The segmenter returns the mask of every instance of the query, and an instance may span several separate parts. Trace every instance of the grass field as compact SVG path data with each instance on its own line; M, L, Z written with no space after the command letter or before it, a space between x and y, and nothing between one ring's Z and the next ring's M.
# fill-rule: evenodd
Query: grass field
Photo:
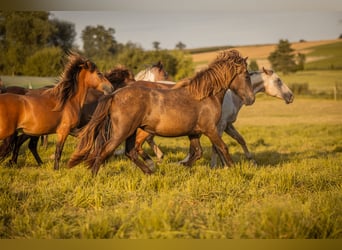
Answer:
M255 157L259 166L254 166L247 163L238 144L225 135L224 138L237 165L229 169L210 169L210 143L204 136L201 140L204 150L204 156L191 168L186 168L176 163L187 154L188 142L186 138L155 138L165 153L165 159L158 165L156 173L151 176L146 176L123 156L112 157L100 171L96 178L92 178L89 170L82 165L70 170L65 167L69 157L75 147L76 139L69 137L63 154L61 171L53 171L53 160L49 159L54 150L54 136L49 136L50 144L47 150L39 149L44 163L41 167L37 167L26 146L22 148L18 167L8 167L5 162L0 165L0 238L37 238L41 239L60 238L124 238L133 239L178 238L213 239L234 238L342 238L342 126L341 101L318 100L297 97L293 104L286 105L281 101L258 94L256 103L251 107L243 107L236 128L242 133Z

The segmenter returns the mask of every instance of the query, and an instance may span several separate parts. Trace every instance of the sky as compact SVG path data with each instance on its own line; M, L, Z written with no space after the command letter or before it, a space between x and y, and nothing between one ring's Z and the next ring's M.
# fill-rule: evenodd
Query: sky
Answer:
M277 43L281 39L287 39L291 42L296 42L302 39L309 41L316 40L337 39L342 33L342 0L336 0L278 0L260 0L256 1L244 0L212 0L208 1L192 0L174 0L170 1L158 0L139 0L111 1L112 5L108 5L102 0L97 0L98 5L85 6L81 9L71 6L50 6L53 17L74 23L77 34L76 42L82 49L81 32L87 26L93 26L102 25L106 28L114 28L115 32L114 37L120 43L134 42L146 49L153 49L153 41L159 41L161 49L173 49L178 42L183 43L189 48L232 45L233 46Z

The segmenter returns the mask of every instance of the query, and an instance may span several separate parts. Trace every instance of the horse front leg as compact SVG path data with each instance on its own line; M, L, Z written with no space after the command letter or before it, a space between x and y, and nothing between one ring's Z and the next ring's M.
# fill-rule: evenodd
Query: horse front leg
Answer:
M139 160L138 156L138 152L135 146L136 140L136 135L137 131L136 130L133 134L126 139L125 148L125 153L127 157L131 160L146 174L152 174L153 172L143 161Z
M228 147L227 146L217 132L216 133L212 131L211 133L207 133L206 135L207 135L211 142L216 148L217 152L218 152L222 162L223 162L223 164L229 167L233 165L234 164L232 159L229 153Z
M153 150L155 154L156 155L158 160L161 161L163 158L164 154L158 146L154 141L154 135L149 134L149 135L146 139L147 142Z
M196 161L202 157L203 151L200 143L200 139L201 135L199 134L197 135L192 135L188 136L190 141L189 153L187 157L181 161L179 162L182 164L186 166L192 166L195 162Z
M153 169L154 169L154 163L150 156L143 150L142 146L143 144L150 135L150 134L145 131L141 129L137 129L135 139L135 148L138 153L143 160Z
M217 131L220 138L222 138L222 135L227 125L227 120L223 114L222 114L221 118L217 126ZM214 145L212 145L211 158L211 165L210 163L211 168L213 168L217 166L217 160L219 153ZM221 156L220 159L221 164L224 164L221 159Z
M57 133L57 140L55 153L54 170L59 170L59 164L61 156L66 139L68 135L68 133Z
M247 145L244 139L241 134L237 131L233 125L234 124L227 124L227 126L225 130L225 132L238 142L241 146L244 152L247 159L255 165L256 165L256 162L252 155L249 151L247 147Z

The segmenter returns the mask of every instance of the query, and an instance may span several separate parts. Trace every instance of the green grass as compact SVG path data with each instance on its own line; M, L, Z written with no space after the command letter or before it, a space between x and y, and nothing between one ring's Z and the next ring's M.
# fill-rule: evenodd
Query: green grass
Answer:
M308 84L309 91L314 95L320 95L325 94L325 97L328 98L333 99L333 92L336 84L342 85L342 70L313 70L311 71L300 71L293 74L285 75L279 73L280 78L289 86L293 84Z
M342 103L322 100L317 104L316 100L297 98L293 104L287 106L276 100L259 97L253 107L244 107L236 126L246 140L258 163L257 167L246 162L240 146L226 135L224 136L236 165L230 169L219 168L210 170L210 143L204 136L201 140L205 155L191 168L186 168L176 163L187 154L188 138L155 138L165 153L165 157L153 175L146 176L124 156L113 157L101 168L97 178L92 178L89 170L82 165L78 166L73 169L67 169L66 164L75 147L76 139L69 137L64 150L60 171L53 171L53 162L49 157L54 151L55 136L49 136L50 145L47 150L39 149L44 163L41 167L37 167L25 144L21 151L18 167L8 167L5 162L0 165L0 238L36 238L40 239L61 238L126 238L130 239L183 238L210 239L241 238L342 238L342 232L342 146L342 129L340 109ZM322 120L316 120L312 114L316 114ZM298 119L302 114L305 119Z
M325 70L342 69L342 41L338 41L340 42L330 44L313 47L313 51L308 54L307 53L307 57L313 56L318 57L323 57L323 59L311 62L307 62L305 65L305 70Z

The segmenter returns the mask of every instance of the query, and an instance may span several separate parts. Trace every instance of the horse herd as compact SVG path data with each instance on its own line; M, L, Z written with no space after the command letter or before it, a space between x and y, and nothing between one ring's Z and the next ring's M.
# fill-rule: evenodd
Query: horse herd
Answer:
M163 157L163 153L154 142L153 136L171 137L188 136L190 142L189 155L180 162L186 166L190 166L203 155L200 138L203 133L211 140L212 146L211 167L217 166L217 155L225 166L233 166L233 161L222 138L223 131L236 140L242 147L248 160L255 162L246 145L245 141L233 125L243 104L252 106L257 92L264 92L269 95L283 99L287 103L294 101L292 92L273 71L264 69L261 71L247 72L247 58L243 58L237 50L228 50L220 53L214 61L205 69L197 73L193 77L182 80L176 83L167 81L167 74L160 62L147 68L134 77L131 71L123 67L117 67L104 74L100 72L94 63L76 53L71 52L59 81L56 85L30 90L19 87L8 87L0 86L0 141L0 162L12 154L11 163L16 165L20 147L28 139L28 146L40 166L42 162L37 151L39 136L57 134L56 147L54 157L54 170L59 169L59 163L67 135L77 136L78 140L77 146L69 159L68 166L72 167L84 162L91 170L93 175L97 174L101 165L112 155L119 145L125 142L125 155L131 160L146 174L152 174L155 168L153 159L142 149L142 144L147 140L159 160Z

